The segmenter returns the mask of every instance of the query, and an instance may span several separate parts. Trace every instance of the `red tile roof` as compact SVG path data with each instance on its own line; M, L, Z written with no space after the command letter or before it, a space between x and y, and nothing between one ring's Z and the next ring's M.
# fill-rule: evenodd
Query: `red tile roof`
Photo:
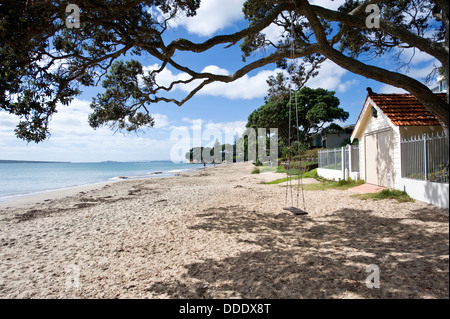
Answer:
M391 121L395 126L435 126L440 125L438 119L421 104L416 97L410 94L383 94L369 93L368 96L382 111ZM442 93L438 94L446 102L446 94Z

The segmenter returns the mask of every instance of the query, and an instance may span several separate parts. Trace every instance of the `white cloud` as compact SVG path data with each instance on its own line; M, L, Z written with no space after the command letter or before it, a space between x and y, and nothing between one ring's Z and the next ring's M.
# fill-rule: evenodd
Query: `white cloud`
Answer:
M205 73L209 73L221 75L228 75L230 74L229 71L214 65L211 65L207 66L200 72Z
M205 86L196 94L199 95L218 96L230 99L242 99L246 100L256 98L261 98L267 95L268 86L266 81L268 77L282 71L281 69L277 69L273 70L262 70L253 76L246 75L230 83L219 82L215 82ZM156 76L156 80L159 85L167 87L174 81L189 79L189 75L183 72L176 74L166 68ZM201 83L201 80L196 80L186 84L178 84L174 86L174 90L180 90L186 93L189 93ZM229 71L214 65L208 65L201 72L223 75L230 75ZM144 72L150 72L159 68L159 65L156 64L144 67Z
M306 86L313 88L322 88L335 91L344 92L349 88L354 85L358 84L358 81L354 80L350 80L342 83L342 78L348 71L335 64L335 63L329 60L324 61L319 70L319 74L315 77L311 79L307 82Z
M345 3L345 0L315 0L311 1L311 4L321 6L328 9L333 10L337 10L341 5Z
M261 32L265 34L265 38L275 44L277 44L283 34L286 32L283 27L276 24L272 23ZM345 3L345 0L316 0L311 2L311 4L321 6L325 8L333 10L337 10L341 5ZM284 15L289 16L289 12L283 12Z
M377 93L386 94L404 93L408 93L408 92L400 88L396 87L386 84L387 85L383 85Z
M182 15L170 21L169 25L173 28L183 27L190 33L200 36L210 36L219 31L231 26L238 21L244 19L244 16L242 10L245 0L229 0L225 1L221 0L202 0L196 15L193 17L188 17ZM311 3L333 10L337 10L337 8L345 2L345 0L316 0ZM280 29L274 25L270 25L264 32L267 36L268 39L277 39ZM152 8L150 10L153 14L162 16L163 14Z
M222 97L233 100L239 99L248 100L256 98L261 98L267 95L268 85L266 81L270 76L274 76L280 72L287 72L277 68L272 70L262 70L252 76L247 74L240 78L230 83L218 82L214 82L207 85L200 90L197 95ZM360 83L356 80L349 80L342 83L342 78L348 71L328 60L322 64L317 77L311 78L306 85L312 88L322 88L342 92L346 92L349 88ZM176 74L169 70L165 69L155 77L159 85L169 86L171 82L179 80L185 80L189 78L188 74L181 72ZM190 92L200 84L200 80L196 80L188 84L179 84L174 87L174 90L180 90L186 93ZM223 75L230 75L229 71L214 65L208 65L201 72L206 72ZM157 64L149 66L143 68L148 71L160 68Z
M221 0L202 0L200 7L197 11L197 14L193 17L181 16L171 21L170 26L174 28L183 27L190 33L200 36L210 36L219 31L231 26L236 22L244 18L242 10L245 0L229 0L225 1Z
M18 123L14 120L13 115L11 115L5 112L1 111L0 112L0 132L5 131L5 132L8 131L13 130L17 124Z
M50 123L51 138L39 144L28 143L16 138L13 131L19 120L16 116L0 111L0 123L2 123L0 133L0 158L13 159L74 161L131 160L169 160L169 152L175 141L171 141L167 138L159 139L150 138L146 133L152 132L158 128L163 128L169 125L168 117L163 114L152 114L155 119L155 127L138 134L131 133L127 134L115 133L106 127L99 128L95 130L88 125L88 114L92 111L89 106L89 101L74 99L69 106L58 105L58 112L53 117Z
M177 74L174 74L171 70L166 67L160 72L156 74L156 78L155 79L158 85L162 86L167 87L173 82L181 80L187 80L191 77L186 73L182 72ZM158 70L161 66L157 64L152 64L154 65L145 66L143 67L143 71L146 75L155 70ZM179 87L184 85L180 84L175 86L175 89Z
M257 98L261 98L267 95L268 86L267 81L268 77L282 71L281 69L277 69L273 70L263 70L252 76L246 75L230 83L216 82L210 84L204 87L199 93L199 95L221 96L230 99L243 99L247 100Z
M196 122L200 122L204 123L202 122L206 121L200 118L196 119L192 119L188 117L183 117L182 120L182 122L189 123L193 123L194 121Z
M339 92L343 93L345 92L351 87L359 84L359 81L355 79L353 79L344 82L338 85L337 90Z
M424 65L423 67L411 68L406 71L402 72L406 75L415 79L419 81L424 81L431 72L432 72L435 67L434 61L432 62ZM380 93L409 93L403 89L386 84L387 85L383 85L380 89ZM436 85L435 81L430 83L424 83L427 85L431 87L437 86Z
M266 40L268 40L275 44L277 44L280 39L282 34L286 32L285 31L283 27L273 23L260 32L263 33L265 36Z
M419 80L423 80L425 78L432 72L435 67L434 61L422 67L415 68L411 68L406 72L404 73L409 76Z
M435 58L427 53L419 50L415 48L407 48L402 51L400 55L400 60L405 63L410 63L411 65L415 65L419 64L423 62L428 62L432 60L435 60Z
M161 114L155 113L157 114L151 114L155 121L154 128L163 128L168 126L170 122L169 121L167 115Z
M234 142L234 138L236 134L241 135L245 130L246 121L241 120L225 122L215 122L202 119L192 119L185 117L182 122L190 123L190 126L174 126L170 128L174 130L190 131L190 134L193 138L191 145L212 146L217 138L220 143L228 143L230 144ZM208 134L213 134L213 139L212 137Z
M233 121L231 122L216 122L218 123L210 122L205 124L205 129L217 130L221 132L223 132L225 138L224 139L226 143L233 143L232 139L236 134L236 133L240 135L245 131L245 126L247 123L247 121Z

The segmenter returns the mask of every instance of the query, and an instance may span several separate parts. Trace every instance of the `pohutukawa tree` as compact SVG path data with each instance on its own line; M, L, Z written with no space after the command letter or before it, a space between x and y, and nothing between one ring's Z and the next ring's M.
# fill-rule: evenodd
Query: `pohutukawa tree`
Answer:
M344 121L348 119L349 113L340 107L340 102L338 98L334 96L335 92L326 90L321 88L313 89L306 87L302 87L298 92L294 92L291 98L288 94L282 95L270 96L266 99L266 103L250 114L246 126L248 128L266 128L267 132L272 128L277 128L280 142L284 145L288 145L291 137L291 142L298 140L302 143L309 143L311 135L319 133L328 124L336 120ZM291 112L289 112L289 99L292 99ZM331 127L340 127L336 124ZM289 122L289 114L292 116ZM291 127L289 130L289 123L291 123ZM296 126L298 121L299 127Z
M159 102L172 102L180 106L207 85L214 82L231 82L260 67L273 63L289 68L292 58L298 59L299 73L315 72L307 67L317 68L323 60L328 59L351 72L404 89L418 98L438 118L448 135L449 121L449 104L436 97L426 85L402 73L388 70L363 62L386 58L394 49L415 48L435 57L442 66L446 80L449 75L449 4L447 0L348 0L337 10L331 10L306 0L247 0L242 8L249 26L235 33L214 36L201 43L195 43L187 39L166 40L166 32L170 21L182 13L188 16L195 16L201 0L78 0L74 1L48 0L0 0L0 102L1 108L20 117L15 134L24 140L39 142L49 137L49 121L59 105L66 105L79 93L83 86L94 86L102 83L104 91L93 99L89 123L94 128L104 125L132 131L144 126L153 126L154 120L149 114L149 105ZM250 60L242 68L229 75L199 72L176 58L178 51L207 52L218 46L226 48L240 44L244 60ZM121 56L140 55L146 53L160 61L160 68L146 73L138 61L120 61ZM157 82L157 75L168 67L186 73L189 77L164 86ZM68 28L66 8L70 2L76 2L81 11L80 28ZM180 101L168 96L175 84L195 84L195 88ZM285 30L276 44L265 37L263 30L273 23ZM380 10L379 26L368 23L367 5L375 4ZM256 52L259 58L248 59Z

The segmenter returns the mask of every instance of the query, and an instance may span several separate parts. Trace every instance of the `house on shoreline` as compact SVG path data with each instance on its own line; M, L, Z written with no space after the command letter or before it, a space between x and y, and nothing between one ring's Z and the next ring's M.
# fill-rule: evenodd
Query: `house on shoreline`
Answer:
M353 130L355 126L354 124L344 126L340 129L323 130L320 132L311 136L311 140L310 145L311 148L316 148L316 147L328 149L335 148L341 146L346 140L350 139Z
M354 130L351 136L351 141L357 138L359 142L359 175L366 183L406 191L411 197L444 207L449 207L448 160L448 138L442 144L443 130L437 118L431 113L411 94L376 94L368 87L368 93ZM446 93L437 93L442 99L446 101ZM427 175L431 176L431 172L437 176L431 180ZM422 142L421 146L407 142ZM422 165L425 165L425 170L420 170ZM439 182L446 178L446 182Z
M363 107L351 136L351 141L358 139L359 145L349 145L338 149L319 151L319 166L317 173L324 178L333 179L362 179L366 183L407 192L412 198L445 208L449 208L449 138L444 133L437 118L430 112L412 94L376 94L369 88ZM446 102L446 93L435 93Z

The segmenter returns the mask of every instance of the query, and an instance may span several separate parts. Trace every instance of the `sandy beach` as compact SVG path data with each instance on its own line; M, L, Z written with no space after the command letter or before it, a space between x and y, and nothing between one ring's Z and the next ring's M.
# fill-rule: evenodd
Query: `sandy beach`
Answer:
M344 190L304 191L308 215L296 216L283 210L286 188L282 185L263 185L261 181L271 181L285 176L277 173L250 174L254 165L246 163L220 165L214 168L186 173L179 177L123 181L68 193L51 198L39 197L37 202L7 203L0 208L0 298L449 298L449 211L417 201L413 203L399 203L393 200L372 201L356 199ZM380 288L367 288L366 283L368 265L378 265L380 272Z

